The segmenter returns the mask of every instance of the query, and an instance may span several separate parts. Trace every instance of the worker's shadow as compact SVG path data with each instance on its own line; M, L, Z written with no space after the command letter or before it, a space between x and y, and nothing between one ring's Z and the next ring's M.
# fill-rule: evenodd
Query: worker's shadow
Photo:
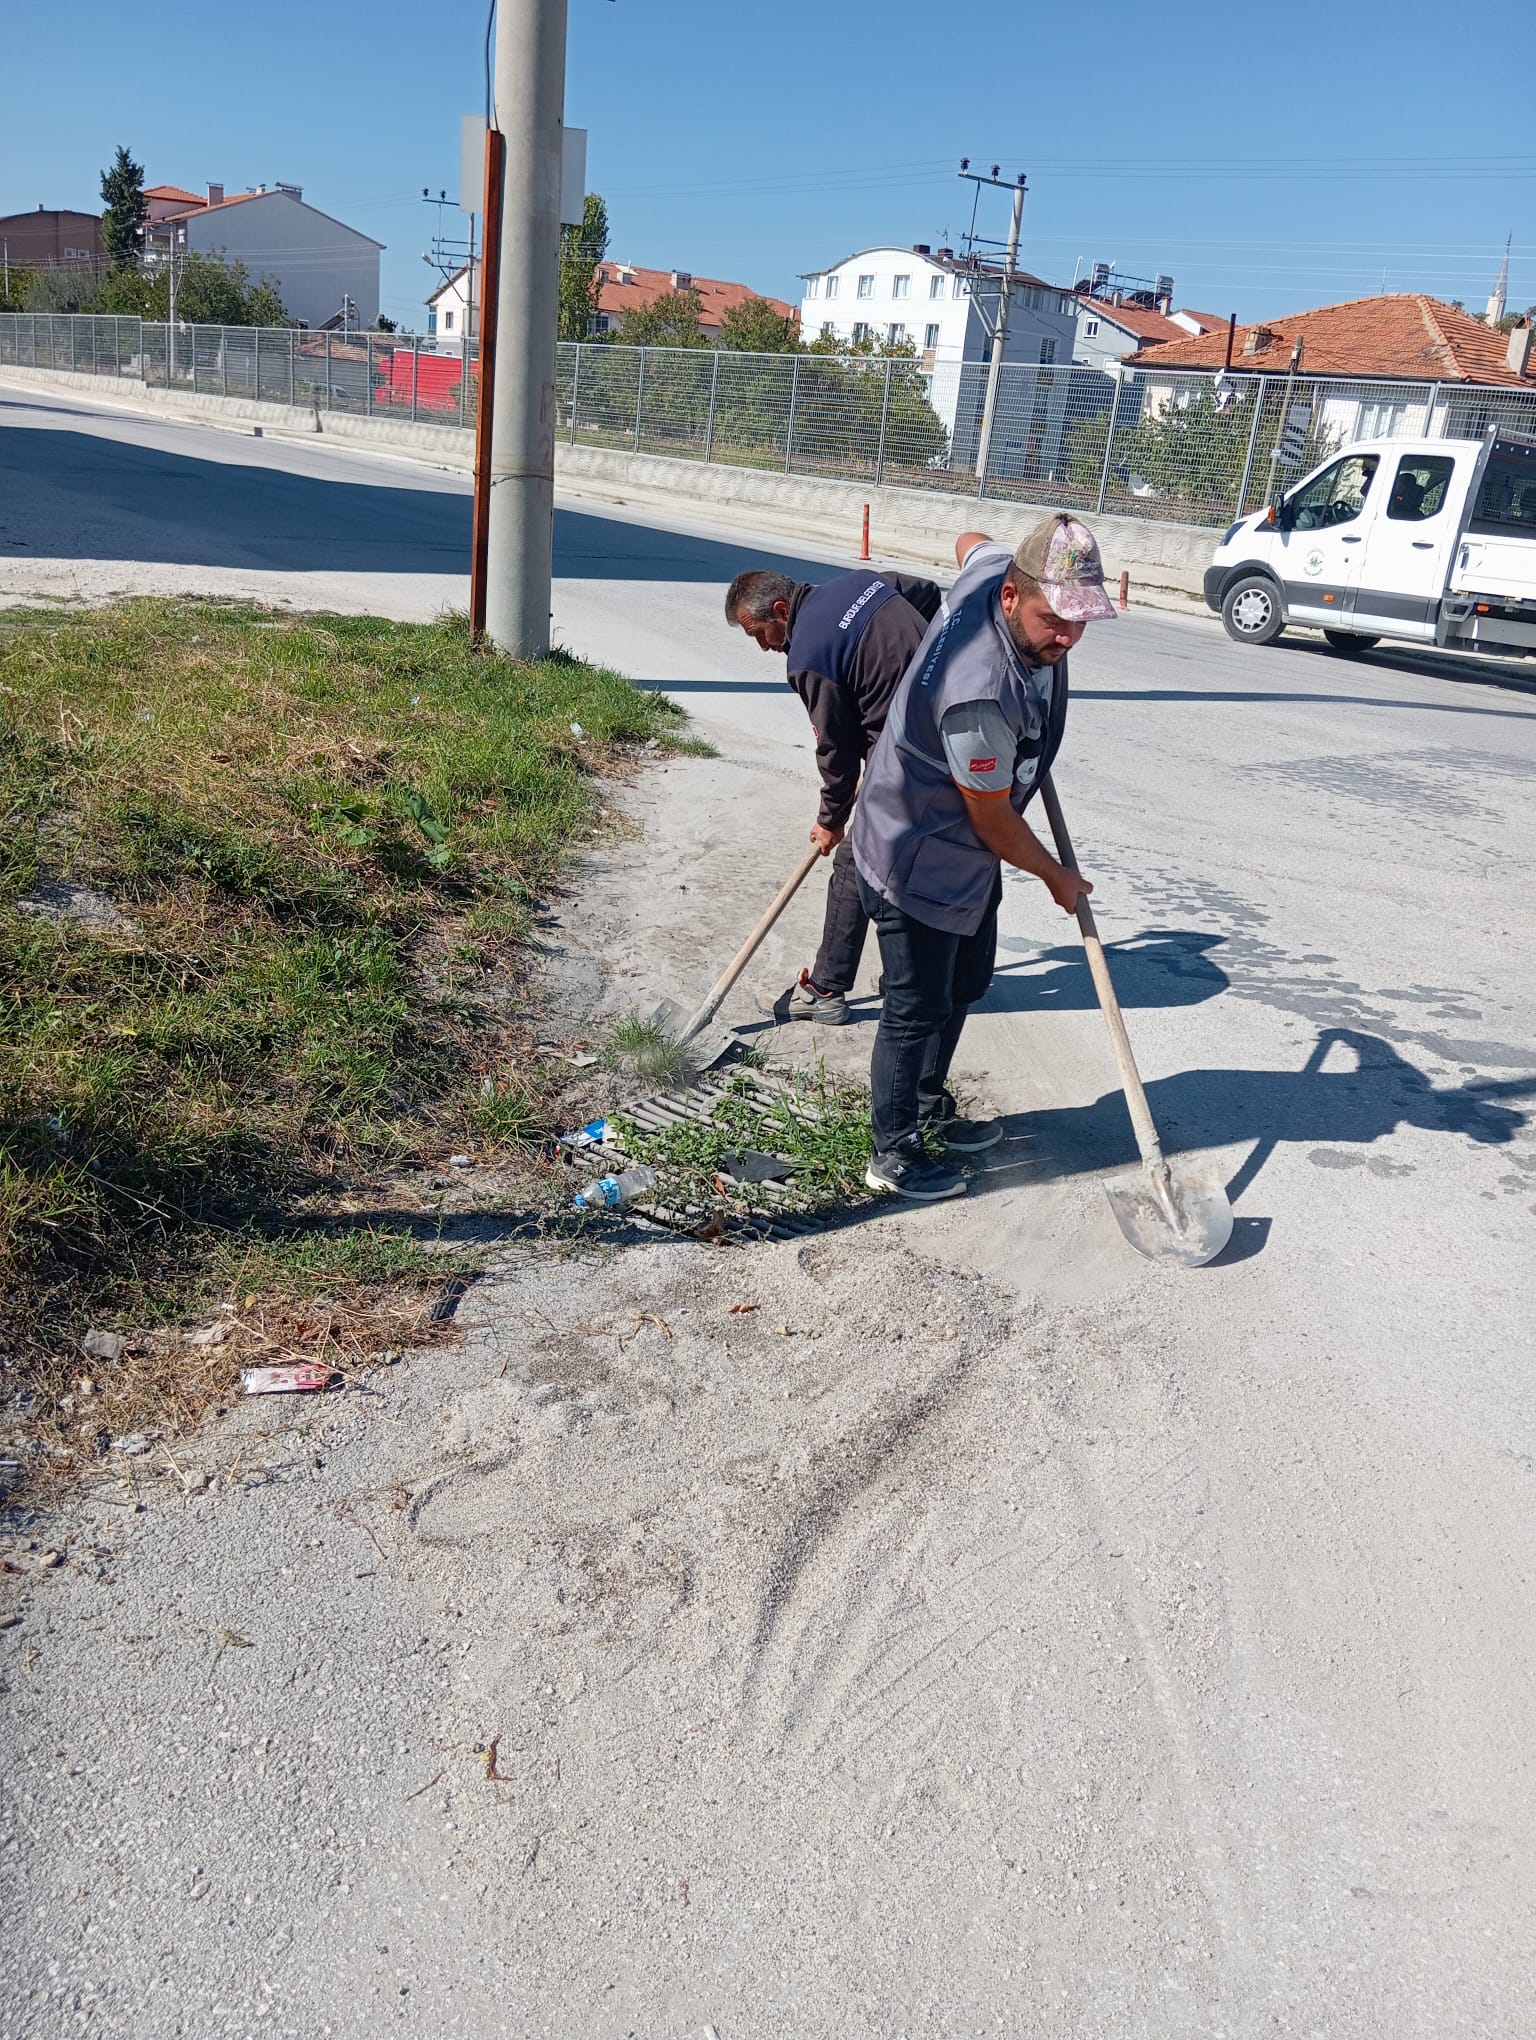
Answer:
M1208 955L1225 938L1200 931L1152 930L1106 946L1118 999L1125 1008L1166 1008L1199 1004L1220 994L1229 984L1228 976ZM1001 956L980 1011L1093 1010L1098 1002L1081 943L1044 948L1006 937L999 939L999 951L1027 950L1013 961Z
M1226 1188L1234 1203L1249 1188L1280 1143L1305 1144L1324 1150L1320 1167L1368 1166L1382 1173L1411 1172L1414 1165L1347 1153L1383 1141L1402 1126L1455 1135L1481 1145L1507 1145L1528 1119L1510 1100L1536 1097L1536 1072L1509 1080L1478 1080L1439 1088L1380 1037L1346 1028L1323 1029L1303 1068L1295 1072L1230 1069L1187 1071L1146 1084L1151 1110L1169 1156L1252 1144ZM972 1189L984 1193L1017 1182L1051 1180L1136 1164L1139 1158L1122 1092L1112 1089L1091 1104L1012 1115L1003 1123L1009 1143L997 1151L997 1165L979 1173Z

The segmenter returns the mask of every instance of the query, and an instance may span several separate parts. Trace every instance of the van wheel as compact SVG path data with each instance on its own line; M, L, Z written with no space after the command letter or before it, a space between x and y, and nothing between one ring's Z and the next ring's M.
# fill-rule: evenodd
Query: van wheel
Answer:
M1241 578L1230 587L1223 598L1221 612L1223 623L1230 637L1244 644L1266 645L1279 636L1284 627L1284 616L1276 586L1266 575L1252 574Z
M1345 631L1324 629L1323 635L1328 644L1335 650L1344 653L1360 652L1370 649L1380 642L1379 635L1361 634Z

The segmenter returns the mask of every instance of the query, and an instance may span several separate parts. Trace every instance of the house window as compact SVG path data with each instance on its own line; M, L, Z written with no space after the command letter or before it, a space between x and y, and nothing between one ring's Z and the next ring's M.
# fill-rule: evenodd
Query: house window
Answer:
M1391 438L1401 434L1407 414L1407 404L1399 402L1382 401L1361 403L1356 437L1361 438Z
M445 331L452 331L454 327L454 314L452 310L449 310L444 313L443 322Z
M1086 337L1095 337L1100 331L1100 322L1096 319L1086 321L1085 330Z
M813 276L808 279L807 292L807 298L814 299L820 295L821 285L821 277Z
M942 273L930 277L930 300L936 300L942 298L944 287L944 278Z
M835 328L833 322L829 320L824 322L821 328L821 337L824 339L832 339L835 334Z
M1039 360L1042 365L1055 363L1057 349L1057 341L1053 338L1045 338L1040 341Z
M894 345L904 344L906 339L906 326L900 322L892 322L888 328L888 343Z
M963 278L957 275L952 279L952 297L957 300L963 297L966 293L966 285Z
M866 322L855 322L852 331L852 339L855 344L867 342L870 336L870 325Z
M896 300L903 300L909 296L910 274L898 274L893 277L892 284L892 297Z
M834 274L826 277L826 295L829 299L837 297L839 293L839 277Z
M859 299L867 299L873 296L875 278L871 273L857 276L856 295Z
M925 329L924 349L930 351L936 349L939 343L940 331L940 325L937 321L927 325Z

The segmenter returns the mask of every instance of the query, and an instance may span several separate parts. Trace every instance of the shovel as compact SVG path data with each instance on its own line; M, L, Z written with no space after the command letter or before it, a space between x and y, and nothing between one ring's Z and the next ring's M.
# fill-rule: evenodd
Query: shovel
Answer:
M1102 945L1087 896L1079 896L1076 913L1092 977L1114 1053L1143 1165L1141 1172L1106 1183L1106 1193L1123 1234L1136 1250L1151 1259L1177 1261L1192 1268L1204 1265L1221 1252L1231 1237L1234 1219L1225 1188L1211 1170L1170 1165L1165 1158L1136 1065ZM1060 862L1072 869L1078 869L1065 820L1048 772L1040 788Z
M812 846L799 863L702 1004L678 1031L677 1038L682 1044L691 1041L705 1029L757 950L813 868L822 860L822 851Z

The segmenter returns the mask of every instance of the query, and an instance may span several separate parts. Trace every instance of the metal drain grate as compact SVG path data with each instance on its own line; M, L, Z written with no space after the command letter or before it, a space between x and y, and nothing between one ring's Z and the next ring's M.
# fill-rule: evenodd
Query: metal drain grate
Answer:
M650 1201L631 1207L632 1212L670 1230L694 1235L713 1221L721 1222L727 1237L786 1240L814 1235L875 1199L863 1191L830 1210L809 1213L799 1208L792 1173L785 1182L767 1181L753 1185L770 1209L754 1210L733 1203L728 1189L712 1205ZM718 1106L734 1093L739 1096L743 1084L761 1100L764 1117L771 1111L787 1112L803 1120L815 1117L789 1088L753 1070L729 1070L717 1076L707 1076L685 1090L663 1094L625 1106L618 1115L651 1134L688 1122L710 1123ZM610 1138L576 1151L570 1158L580 1166L594 1159L617 1174L637 1161ZM764 1147L771 1141L765 1129Z

